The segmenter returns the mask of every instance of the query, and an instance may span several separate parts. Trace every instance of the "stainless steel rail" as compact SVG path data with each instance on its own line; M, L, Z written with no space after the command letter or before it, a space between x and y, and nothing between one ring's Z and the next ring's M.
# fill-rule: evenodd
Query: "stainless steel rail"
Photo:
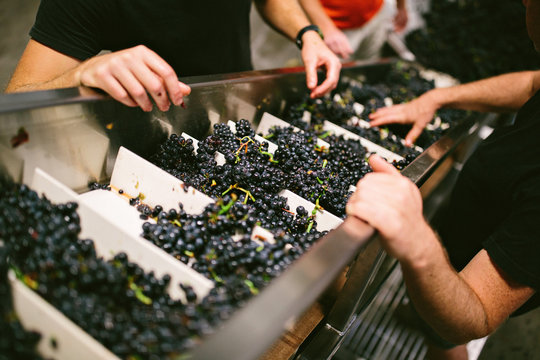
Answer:
M201 346L194 351L193 359L215 359L216 355L221 359L254 359L261 355L285 330L286 324L298 317L306 308L314 302L327 287L331 284L341 271L369 241L374 233L372 228L359 220L349 218L340 226L318 241L309 252L309 256L303 256L281 276L273 281L260 295L256 297L228 321L224 325L217 333L205 340Z

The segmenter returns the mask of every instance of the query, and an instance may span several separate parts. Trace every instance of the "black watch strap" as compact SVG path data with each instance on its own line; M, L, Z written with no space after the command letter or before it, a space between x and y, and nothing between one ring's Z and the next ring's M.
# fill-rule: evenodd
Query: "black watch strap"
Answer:
M323 40L324 38L323 33L317 25L308 25L301 29L298 33L295 40L296 44L299 49L302 49L303 45L302 37L306 31L316 31Z

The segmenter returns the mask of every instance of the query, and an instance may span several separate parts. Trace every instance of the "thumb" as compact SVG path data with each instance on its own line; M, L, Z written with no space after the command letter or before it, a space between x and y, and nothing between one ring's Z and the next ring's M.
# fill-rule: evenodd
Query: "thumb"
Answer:
M392 165L387 162L382 158L379 156L374 154L369 157L369 164L372 168L374 172L380 172L390 174L400 174L398 170Z

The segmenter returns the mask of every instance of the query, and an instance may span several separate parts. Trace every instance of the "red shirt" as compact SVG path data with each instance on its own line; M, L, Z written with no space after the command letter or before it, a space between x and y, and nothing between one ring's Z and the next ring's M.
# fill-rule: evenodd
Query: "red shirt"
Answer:
M334 22L337 27L341 29L348 29L361 27L371 19L381 8L384 0L320 0L327 14Z

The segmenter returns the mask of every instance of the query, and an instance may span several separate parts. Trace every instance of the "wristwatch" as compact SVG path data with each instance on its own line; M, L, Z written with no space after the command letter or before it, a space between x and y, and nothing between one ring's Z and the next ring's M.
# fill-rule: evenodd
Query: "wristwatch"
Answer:
M302 37L306 31L316 31L323 40L324 38L323 33L317 25L308 25L301 29L298 33L295 40L296 44L299 49L302 49L303 45Z

